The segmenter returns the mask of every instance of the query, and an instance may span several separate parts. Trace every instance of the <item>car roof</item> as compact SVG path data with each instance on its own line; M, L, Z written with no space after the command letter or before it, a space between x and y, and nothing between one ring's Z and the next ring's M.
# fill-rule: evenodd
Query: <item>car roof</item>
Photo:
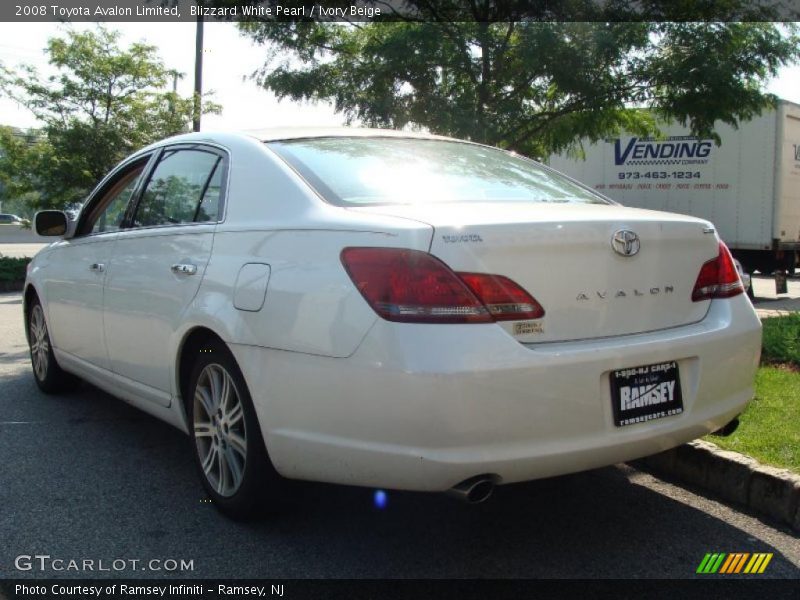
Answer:
M161 140L139 150L125 159L123 164L136 159L144 154L168 145L179 144L208 143L220 145L227 148L258 145L268 142L335 137L388 138L438 140L473 145L481 145L470 141L420 132L402 131L388 129L349 127L282 127L241 131L223 130L213 130L181 134Z
M264 142L329 137L383 137L444 140L453 141L462 141L447 137L422 132L404 131L374 128L342 127L280 127L244 131L243 133Z
M206 142L226 144L236 140L244 140L264 142L318 138L341 137L360 137L421 139L434 140L443 140L464 143L473 143L468 141L420 132L402 131L387 129L347 127L283 127L240 131L227 131L223 130L188 133L179 135L156 142L136 152L134 156L168 144L200 142Z

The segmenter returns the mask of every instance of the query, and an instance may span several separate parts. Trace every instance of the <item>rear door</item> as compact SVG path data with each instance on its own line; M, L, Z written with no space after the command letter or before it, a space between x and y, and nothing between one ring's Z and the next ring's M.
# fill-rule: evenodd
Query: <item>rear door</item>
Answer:
M226 154L215 147L194 144L164 147L147 181L133 214L130 228L119 233L105 287L104 318L105 336L112 368L116 374L150 388L148 396L164 406L168 405L173 392L171 378L173 335L181 323L183 314L196 294L210 256L215 228L222 214L223 193L228 161Z

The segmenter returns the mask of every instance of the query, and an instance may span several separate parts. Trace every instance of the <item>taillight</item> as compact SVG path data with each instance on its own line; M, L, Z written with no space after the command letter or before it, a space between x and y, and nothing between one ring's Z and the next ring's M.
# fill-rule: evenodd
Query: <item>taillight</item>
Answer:
M496 321L506 320L538 319L544 316L544 309L527 291L509 278L499 275L460 272L456 274L467 284L470 289L484 304Z
M383 248L345 248L341 254L341 260L348 274L371 307L382 317L390 321L452 323L484 323L503 320L541 319L545 310L528 292L507 277L496 275L472 273L456 273L440 260L425 252L407 249Z
M427 253L408 249L380 248L345 248L341 254L342 263L356 286L370 306L385 320L404 322L469 323L482 323L491 322L492 318L487 309L470 290L444 263Z
M704 263L700 271L692 293L692 300L696 302L709 299L733 297L745 291L729 250L724 243L720 242L718 257Z

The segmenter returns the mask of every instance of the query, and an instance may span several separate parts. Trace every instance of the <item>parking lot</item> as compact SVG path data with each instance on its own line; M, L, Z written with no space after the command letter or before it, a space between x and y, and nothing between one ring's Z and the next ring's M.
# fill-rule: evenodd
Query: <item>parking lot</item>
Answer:
M763 577L800 577L800 541L791 531L624 465L573 475L500 488L486 504L471 507L441 495L388 492L388 504L383 510L374 507L372 490L306 483L294 485L291 505L280 514L256 523L234 523L219 515L204 496L193 466L186 436L88 385L62 398L40 394L31 376L22 324L20 295L0 294L0 476L0 577L92 577L92 571L16 570L16 556L42 554L61 559L104 561L125 560L125 568L96 576L388 578L537 577L692 577L706 552L771 552L776 554ZM191 570L174 572L163 569L166 560L191 561Z
M788 293L778 295L775 291L774 278L759 275L752 278L755 298L754 306L762 318L800 311L800 277L788 278Z

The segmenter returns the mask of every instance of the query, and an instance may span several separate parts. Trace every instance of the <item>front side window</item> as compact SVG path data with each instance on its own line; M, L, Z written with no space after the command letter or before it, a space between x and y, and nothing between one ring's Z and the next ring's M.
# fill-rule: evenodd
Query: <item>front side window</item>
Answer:
M165 150L146 186L134 218L134 227L147 227L217 220L221 190L222 160L217 154L201 150L189 149Z
M267 144L291 165L329 202L343 206L456 202L584 203L607 204L602 198L564 177L524 158L497 149L472 144L440 140L381 137L330 137L274 142Z
M92 234L115 232L121 228L128 205L135 190L148 160L144 158L122 172L106 189L99 200L94 203L81 227L81 232Z

